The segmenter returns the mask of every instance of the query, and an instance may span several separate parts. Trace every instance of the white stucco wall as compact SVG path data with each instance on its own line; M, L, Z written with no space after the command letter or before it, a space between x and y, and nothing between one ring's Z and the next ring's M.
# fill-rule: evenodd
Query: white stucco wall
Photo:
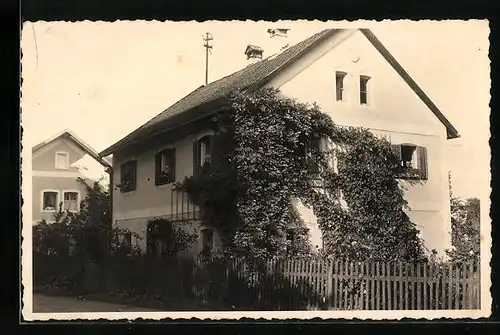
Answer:
M151 145L147 143L134 154L125 156L118 154L113 155L114 179L114 185L119 184L121 175L120 166L128 160L133 159L137 160L137 174L136 189L130 192L122 193L118 187L113 188L113 221L116 226L139 234L143 238L135 242L142 250L146 250L146 230L149 219L155 217L167 217L173 213L184 213L183 219L192 219L197 208L190 202L185 194L177 199L175 193L171 193L174 185L170 184L155 186L155 156L157 152L167 148L175 148L176 155L175 160L176 165L175 172L176 181L179 182L193 173L193 142L211 132L207 130L181 138L175 141L158 145ZM198 242L187 253L195 255L201 248L201 235ZM200 224L194 221L192 226L186 226L185 229L198 231L203 228ZM214 245L218 243L218 237L214 232Z
M451 245L447 173L442 163L443 152L446 139L446 129L411 89L359 31L332 36L328 41L302 59L267 85L277 87L286 96L298 99L303 102L315 103L339 125L366 127L381 135L389 137L394 144L411 143L428 148L428 179L425 184L409 187L404 196L412 209L407 213L420 230L426 246L429 250L436 249L440 255L444 255L444 250ZM335 71L347 72L344 82L344 101L336 101L335 90ZM359 78L362 74L370 77L368 88L368 105L360 105L359 100ZM302 209L303 215L311 228L315 226L315 219L310 210ZM319 235L312 231L313 236Z

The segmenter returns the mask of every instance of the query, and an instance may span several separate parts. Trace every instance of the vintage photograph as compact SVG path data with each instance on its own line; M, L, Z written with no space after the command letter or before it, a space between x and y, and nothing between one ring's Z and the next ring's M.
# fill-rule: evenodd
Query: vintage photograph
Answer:
M22 95L21 99L22 153L22 284L23 316L24 320L208 318L352 318L369 319L489 317L490 313L490 167L489 128L490 74L488 21L399 21L374 22L254 21L162 22L158 21L74 22L25 22L22 29Z

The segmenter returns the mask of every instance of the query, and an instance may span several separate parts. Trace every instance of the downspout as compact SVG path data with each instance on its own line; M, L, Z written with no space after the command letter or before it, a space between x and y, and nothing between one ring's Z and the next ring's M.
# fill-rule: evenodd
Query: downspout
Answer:
M109 189L110 205L109 207L110 213L111 229L113 229L113 197L114 189L113 174L113 170L112 166L106 167L106 171L109 175ZM107 245L108 249L108 255L111 250L111 239ZM112 235L111 238L112 240Z

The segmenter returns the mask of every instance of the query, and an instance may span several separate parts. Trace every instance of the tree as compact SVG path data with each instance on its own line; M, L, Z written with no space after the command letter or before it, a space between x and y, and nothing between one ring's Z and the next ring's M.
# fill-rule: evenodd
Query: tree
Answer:
M269 89L250 94L236 93L231 96L229 109L212 120L217 144L216 156L200 173L186 179L177 186L185 190L193 201L200 205L205 223L217 226L222 233L227 253L262 258L287 254L291 250L302 250L289 245L304 238L285 239L290 227L303 228L303 223L297 220L292 203L297 200L313 208L325 240L327 254L359 260L424 260L423 252L417 229L402 210L406 204L401 186L397 178L401 176L399 161L389 142L377 138L365 129L339 127L315 105L311 106L280 96L277 90ZM337 170L330 164L334 156L338 159ZM319 150L319 143L328 143L326 150ZM297 234L305 234L305 229L297 229Z
M110 191L96 180L91 184L79 177L78 181L86 188L86 197L82 200L78 214L62 210L62 206L54 215L54 223L41 222L33 228L33 244L35 252L51 255L66 256L71 253L81 256L94 262L98 262L121 246L117 241L118 237L132 233L125 229L113 228L111 220L111 204ZM138 234L132 234L138 239Z
M457 198L452 196L450 200L452 231L452 249L445 251L452 261L460 263L466 263L472 261L478 262L480 258L480 200L476 198L463 199Z

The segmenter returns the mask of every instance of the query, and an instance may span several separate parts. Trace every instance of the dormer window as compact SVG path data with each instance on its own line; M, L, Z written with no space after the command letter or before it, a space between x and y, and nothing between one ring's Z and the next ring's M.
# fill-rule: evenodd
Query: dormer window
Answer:
M67 152L56 152L55 157L55 168L58 169L69 169L69 153Z
M369 101L368 92L368 85L370 78L371 77L365 76L361 76L360 79L360 104L363 105L367 105Z
M337 71L335 74L336 95L336 101L343 101L344 99L343 93L344 89L344 79L346 75L346 73Z

